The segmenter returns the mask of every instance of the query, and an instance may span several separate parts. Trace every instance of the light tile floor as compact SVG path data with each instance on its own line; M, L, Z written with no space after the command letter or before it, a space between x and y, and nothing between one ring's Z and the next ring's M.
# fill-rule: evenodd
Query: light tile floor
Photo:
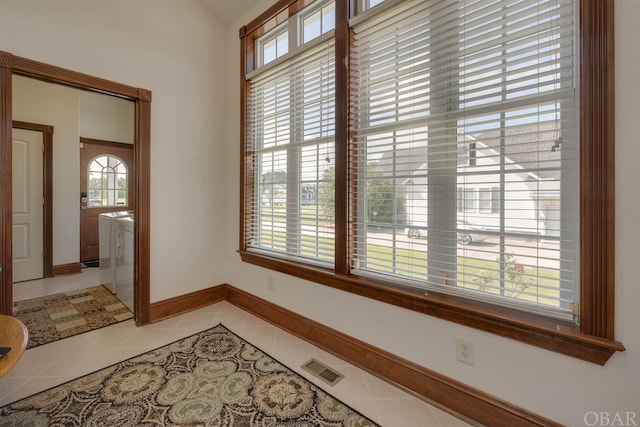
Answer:
M0 379L0 406L54 386L222 323L229 329L341 400L383 426L388 427L469 426L465 422L310 344L227 302L221 302L195 311L143 327L136 327L132 320L27 350L21 360L7 375ZM41 295L77 289L97 283L97 269L93 268L76 275L14 284L14 300L31 298ZM333 387L325 384L299 367L313 357L343 374L345 378Z

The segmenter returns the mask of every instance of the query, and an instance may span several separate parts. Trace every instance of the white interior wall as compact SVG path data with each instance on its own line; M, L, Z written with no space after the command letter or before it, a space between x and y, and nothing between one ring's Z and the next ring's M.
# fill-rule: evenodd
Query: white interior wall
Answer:
M267 9L275 1L262 1L230 27L228 35L229 53L229 126L227 130L227 176L230 180L227 192L227 265L225 281L284 307L433 370L566 425L576 426L584 425L586 413L605 411L611 414L633 412L637 414L636 422L640 423L640 311L636 309L640 296L636 266L640 251L637 247L640 238L639 209L640 167L640 85L636 73L640 66L640 31L636 25L640 20L640 3L635 0L616 0L616 97L617 101L616 132L616 195L616 336L628 350L615 354L603 367L480 331L339 291L243 263L235 252L238 246L239 166L239 129L239 81L238 77L239 51L238 29ZM475 366L470 366L455 360L454 342L457 335L475 342ZM269 277L275 282L275 292L266 290ZM593 415L586 422L593 422Z
M223 199L228 182L224 174L226 158L223 154L226 102L226 28L197 0L60 0L52 3L39 0L0 0L0 49L20 56L152 91L151 152L151 301L158 301L202 289L220 283L217 273L223 265L223 238L226 229Z
M131 101L107 95L84 91L79 91L79 137L91 138L114 142L133 144L135 136L135 103Z

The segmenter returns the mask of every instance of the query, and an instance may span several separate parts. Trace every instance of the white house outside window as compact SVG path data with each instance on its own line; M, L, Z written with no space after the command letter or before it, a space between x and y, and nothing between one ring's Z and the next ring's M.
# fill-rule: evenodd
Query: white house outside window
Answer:
M336 2L281 0L267 13L241 29L243 80L243 196L240 253L244 261L391 304L507 336L600 364L623 346L614 341L613 269L614 265L614 148L611 51L613 6L610 0L341 0Z
M574 66L574 9L572 0L449 2L415 0L402 2L375 15L376 9L353 20L354 44L351 64L358 164L359 194L365 194L365 187L384 180L392 185L385 196L394 213L382 219L367 216L367 208L358 209L358 253L352 267L360 274L375 277L391 276L407 285L453 293L571 319L571 304L577 301L575 244L577 233L577 147ZM408 240L396 230L413 229L416 223L427 227L426 239ZM562 220L547 221L540 202L543 194L555 194L555 199L546 198L548 211L564 212ZM482 247L460 246L460 235L468 235L482 241ZM500 205L492 204L493 187L503 196ZM413 181L408 193L403 183L409 178ZM361 206L371 199L360 198Z

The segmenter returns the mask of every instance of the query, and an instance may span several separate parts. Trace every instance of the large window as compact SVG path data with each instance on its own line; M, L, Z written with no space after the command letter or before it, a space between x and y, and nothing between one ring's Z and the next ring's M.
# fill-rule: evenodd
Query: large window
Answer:
M248 249L276 256L327 266L333 266L335 240L333 198L335 158L335 59L333 31L334 23L334 3L325 2L292 18L275 30L257 41L258 52L264 52L265 40L290 39L292 44L273 66L264 65L248 75L248 90L247 105L252 118L246 129L247 151L252 153L253 166L250 186L252 194L246 224Z
M416 288L451 293L574 321L573 307L579 303L576 269L577 199L577 157L575 57L575 6L572 0L457 2L415 0L402 2L379 13L360 16L353 21L354 46L351 57L353 127L359 194L381 182L389 183L381 195L393 215L371 217L364 208L357 217L358 243L352 271L363 276L383 276ZM427 239L411 240L397 230L412 229L418 216L427 228ZM491 187L499 187L505 203L492 212ZM459 146L474 146L474 153L461 153L472 162L459 162ZM462 192L462 210L457 210L456 193ZM372 202L370 197L357 200L361 206ZM407 191L413 202L407 210Z
M244 260L391 303L491 331L599 363L623 347L613 340L611 295L613 276L602 269L613 264L613 257L602 257L601 245L612 249L612 211L605 208L613 196L610 163L600 155L612 155L612 138L594 138L609 131L605 115L612 114L612 106L595 106L607 89L610 73L595 77L585 67L603 68L605 56L595 48L585 54L584 44L602 42L594 33L602 31L612 34L605 18L611 3L589 0L451 1L417 0L342 1L280 2L288 17L278 14L245 27L243 36L244 102L243 190L241 252ZM288 51L271 65L262 60L264 41L289 39ZM607 185L600 199L586 197L584 188ZM583 21L586 15L602 17L601 21ZM592 336L603 339L594 352Z

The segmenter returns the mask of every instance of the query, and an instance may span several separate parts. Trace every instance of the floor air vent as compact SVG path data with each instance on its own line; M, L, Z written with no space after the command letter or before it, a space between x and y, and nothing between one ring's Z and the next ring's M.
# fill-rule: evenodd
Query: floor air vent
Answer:
M301 366L306 371L330 385L334 385L341 380L345 376L328 367L315 359L312 359Z

